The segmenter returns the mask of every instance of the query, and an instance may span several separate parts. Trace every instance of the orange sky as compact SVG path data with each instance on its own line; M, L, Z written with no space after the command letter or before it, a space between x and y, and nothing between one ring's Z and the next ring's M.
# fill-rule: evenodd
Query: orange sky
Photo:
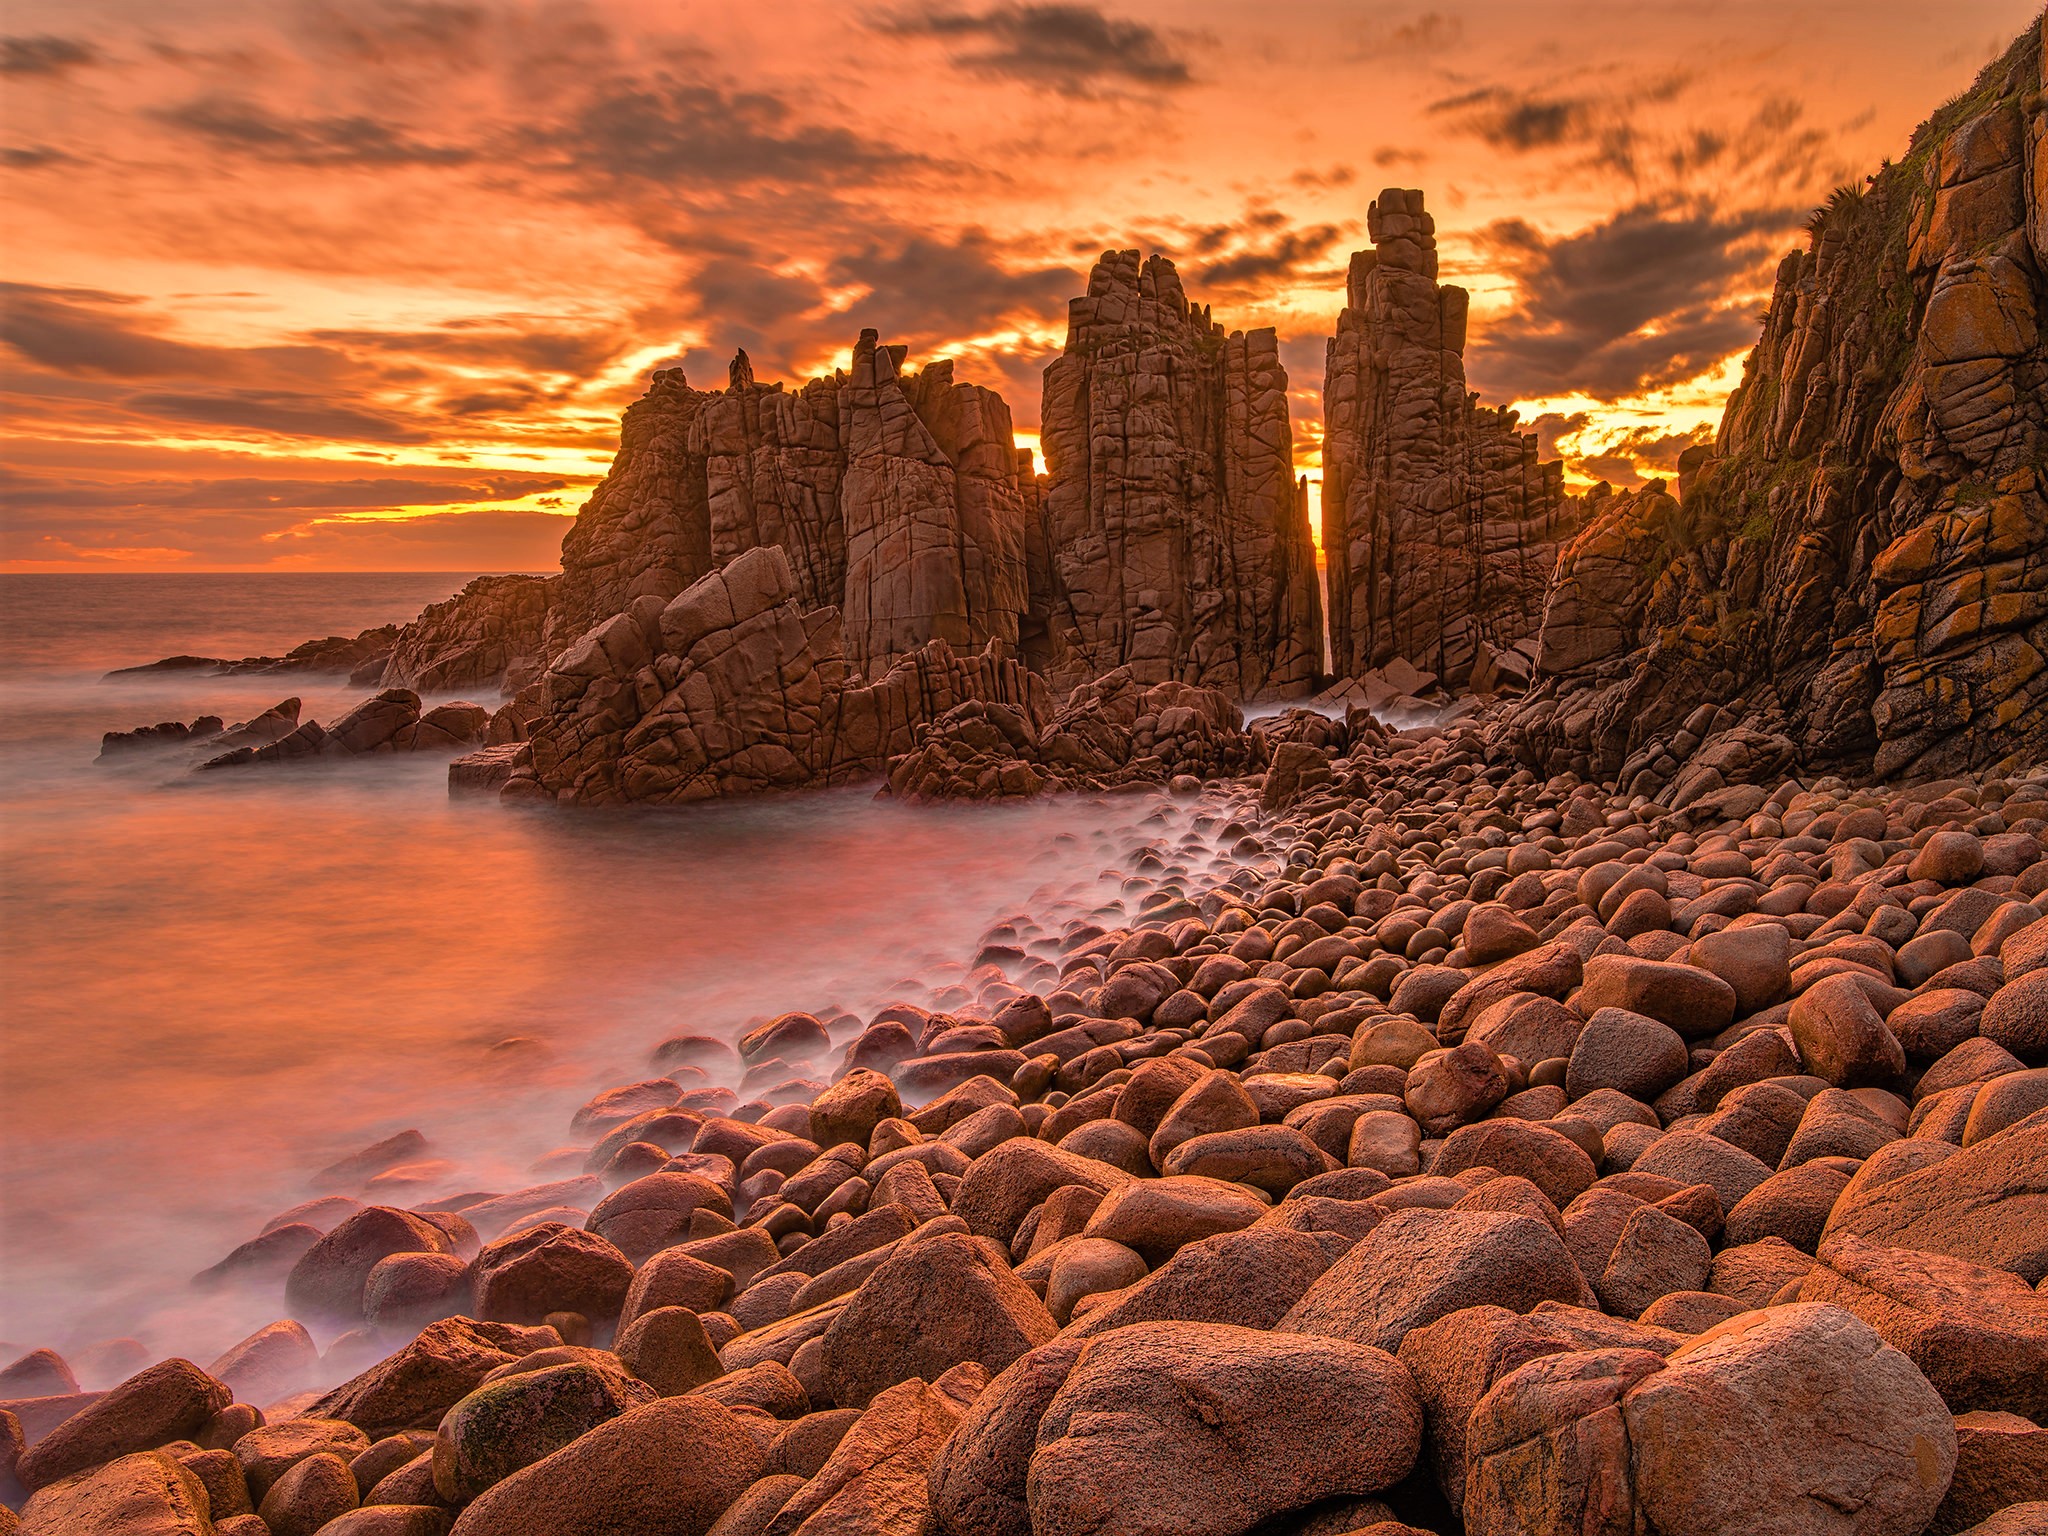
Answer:
M1118 0L1095 4L450 0L9 0L0 52L0 175L5 177L6 526L0 569L542 569L614 445L617 415L652 366L681 363L694 383L720 386L732 348L747 345L761 377L798 378L841 362L861 325L1004 391L1026 436L1038 423L1038 377L1097 251L1133 244L1175 256L1190 292L1230 325L1277 325L1292 379L1299 461L1315 473L1323 350L1370 199L1384 185L1422 186L1439 221L1446 277L1475 293L1469 374L1490 400L1516 400L1582 480L1663 474L1738 377L1776 261L1825 192L1902 150L1912 129L2038 14L2038 0L1625 3Z

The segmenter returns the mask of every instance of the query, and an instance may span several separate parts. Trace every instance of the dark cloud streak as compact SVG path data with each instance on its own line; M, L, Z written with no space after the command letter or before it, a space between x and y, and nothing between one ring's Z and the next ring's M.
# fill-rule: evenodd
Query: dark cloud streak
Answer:
M1173 90L1195 83L1190 61L1174 40L1146 23L1112 17L1096 6L1077 4L1001 4L980 12L935 5L874 21L874 29L902 37L926 37L960 45L949 57L956 68L982 78L1005 79L1066 96L1091 96L1109 89Z

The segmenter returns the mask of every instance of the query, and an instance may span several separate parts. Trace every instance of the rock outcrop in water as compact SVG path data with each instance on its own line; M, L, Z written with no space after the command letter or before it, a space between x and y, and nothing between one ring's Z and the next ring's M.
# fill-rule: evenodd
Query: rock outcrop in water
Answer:
M1787 740L1803 761L1911 779L2030 758L2048 747L2048 353L2040 321L2048 296L2048 148L2044 148L2042 27L2035 28L1915 134L1909 153L1861 188L1844 188L1815 218L1808 248L1785 258L1762 334L1711 451L1689 454L1675 499L1663 484L1595 501L1587 527L1563 549L1541 627L1539 663L1546 680L1506 733L1531 764L1632 779L1668 748L1703 700L1730 701L1745 729Z
M1043 505L1054 676L1069 686L1126 666L1141 684L1177 682L1219 689L1237 699L1307 694L1322 669L1321 600L1304 496L1295 479L1284 371L1274 331L1228 332L1188 300L1170 260L1118 250L1104 254L1091 273L1088 293L1071 301L1066 349L1046 370L1041 428L1047 471Z
M206 745L226 748L197 765L206 770L317 759L331 760L410 752L449 753L463 751L483 740L492 712L474 703L456 702L423 709L420 696L408 689L386 689L352 709L332 725L323 727L317 720L298 721L299 700L289 700L253 722L216 737Z
M1434 223L1418 190L1387 189L1367 214L1374 249L1353 255L1342 312L1326 352L1323 511L1333 671L1354 678L1401 658L1452 685L1524 678L1559 542L1575 529L1579 507L1564 491L1562 463L1539 463L1534 436L1516 432L1514 412L1481 407L1467 390L1463 363L1468 297L1462 288L1438 285Z

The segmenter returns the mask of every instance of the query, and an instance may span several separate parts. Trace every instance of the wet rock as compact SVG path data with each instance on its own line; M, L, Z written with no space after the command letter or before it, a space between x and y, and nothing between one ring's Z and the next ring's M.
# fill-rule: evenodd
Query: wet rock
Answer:
M683 1306L665 1306L643 1311L620 1329L615 1349L625 1367L663 1396L679 1396L721 1376L724 1367L699 1315Z
M1565 1085L1568 1098L1575 1100L1604 1088L1648 1103L1686 1076L1690 1065L1684 1039L1668 1026L1648 1017L1616 1008L1604 1008L1594 1012L1572 1046Z
M354 1213L322 1237L294 1264L286 1286L286 1297L294 1309L322 1317L356 1320L363 1318L364 1291L371 1271L384 1259L400 1253L452 1254L455 1244L446 1232L418 1215L388 1207L370 1206Z
M871 1532L878 1536L924 1536L931 1502L930 1471L932 1460L986 1380L975 1366L957 1367L932 1385L914 1377L881 1392L847 1429L814 1475L785 1504L766 1528L768 1536L833 1536L837 1533Z
M1490 1167L1504 1174L1527 1178L1553 1205L1563 1208L1593 1183L1597 1172L1584 1151L1564 1134L1535 1122L1501 1118L1466 1126L1449 1133L1432 1164L1432 1174L1450 1177L1468 1169Z
M574 1311L606 1323L618 1316L634 1276L632 1263L604 1237L550 1221L485 1246L472 1267L477 1312L491 1321L538 1324L554 1311Z
M1174 1149L1160 1169L1168 1177L1189 1176L1248 1185L1280 1195L1300 1182L1330 1169L1334 1162L1301 1131L1285 1125L1255 1125L1236 1130L1214 1132L1189 1138Z
M1789 1024L1806 1070L1838 1087L1891 1087L1902 1080L1906 1069L1903 1049L1884 1023L1862 986L1850 975L1824 977L1793 1001Z
M488 1373L536 1349L561 1343L553 1329L525 1328L502 1323L453 1318L428 1325L413 1341L311 1404L306 1411L309 1416L345 1420L375 1438L417 1428L432 1429L450 1406L476 1388Z
M170 1456L154 1450L127 1454L36 1491L23 1509L21 1529L33 1536L97 1536L122 1530L155 1536L212 1536L206 1492L199 1480Z
M1262 1223L1239 1232L1226 1233L1189 1243L1140 1281L1071 1322L1069 1335L1090 1337L1139 1322L1174 1320L1222 1323L1251 1328L1274 1328L1331 1264L1331 1253L1323 1243L1304 1233Z
M1131 1181L1132 1176L1124 1170L1025 1138L1003 1143L973 1162L953 1199L952 1208L976 1235L989 1237L1007 1246L1025 1215L1060 1186L1077 1185L1105 1193Z
M1575 1004L1589 1018L1600 1008L1617 1008L1658 1020L1690 1040L1710 1035L1727 1026L1735 1016L1736 994L1732 986L1714 973L1688 965L1653 961L1629 955L1599 955L1585 964L1585 978Z
M338 1420L301 1416L258 1427L236 1440L231 1450L252 1500L260 1504L274 1484L295 1464L314 1455L331 1454L349 1462L370 1448L370 1438L353 1424Z
M313 1536L332 1521L358 1507L358 1489L345 1459L324 1451L300 1460L283 1473L261 1500L257 1512L274 1536Z

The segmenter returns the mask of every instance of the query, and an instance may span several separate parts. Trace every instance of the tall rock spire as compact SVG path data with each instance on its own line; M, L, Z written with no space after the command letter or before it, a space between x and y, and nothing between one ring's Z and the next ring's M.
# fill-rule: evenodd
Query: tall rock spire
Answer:
M1533 435L1517 433L1514 412L1481 408L1467 389L1463 362L1469 297L1462 288L1439 285L1434 223L1418 190L1388 189L1371 205L1367 224L1376 249L1353 255L1344 307L1326 351L1323 516L1334 671L1354 675L1401 657L1461 685L1482 661L1501 660L1531 639L1540 618L1545 580L1574 513L1557 463L1539 464Z

